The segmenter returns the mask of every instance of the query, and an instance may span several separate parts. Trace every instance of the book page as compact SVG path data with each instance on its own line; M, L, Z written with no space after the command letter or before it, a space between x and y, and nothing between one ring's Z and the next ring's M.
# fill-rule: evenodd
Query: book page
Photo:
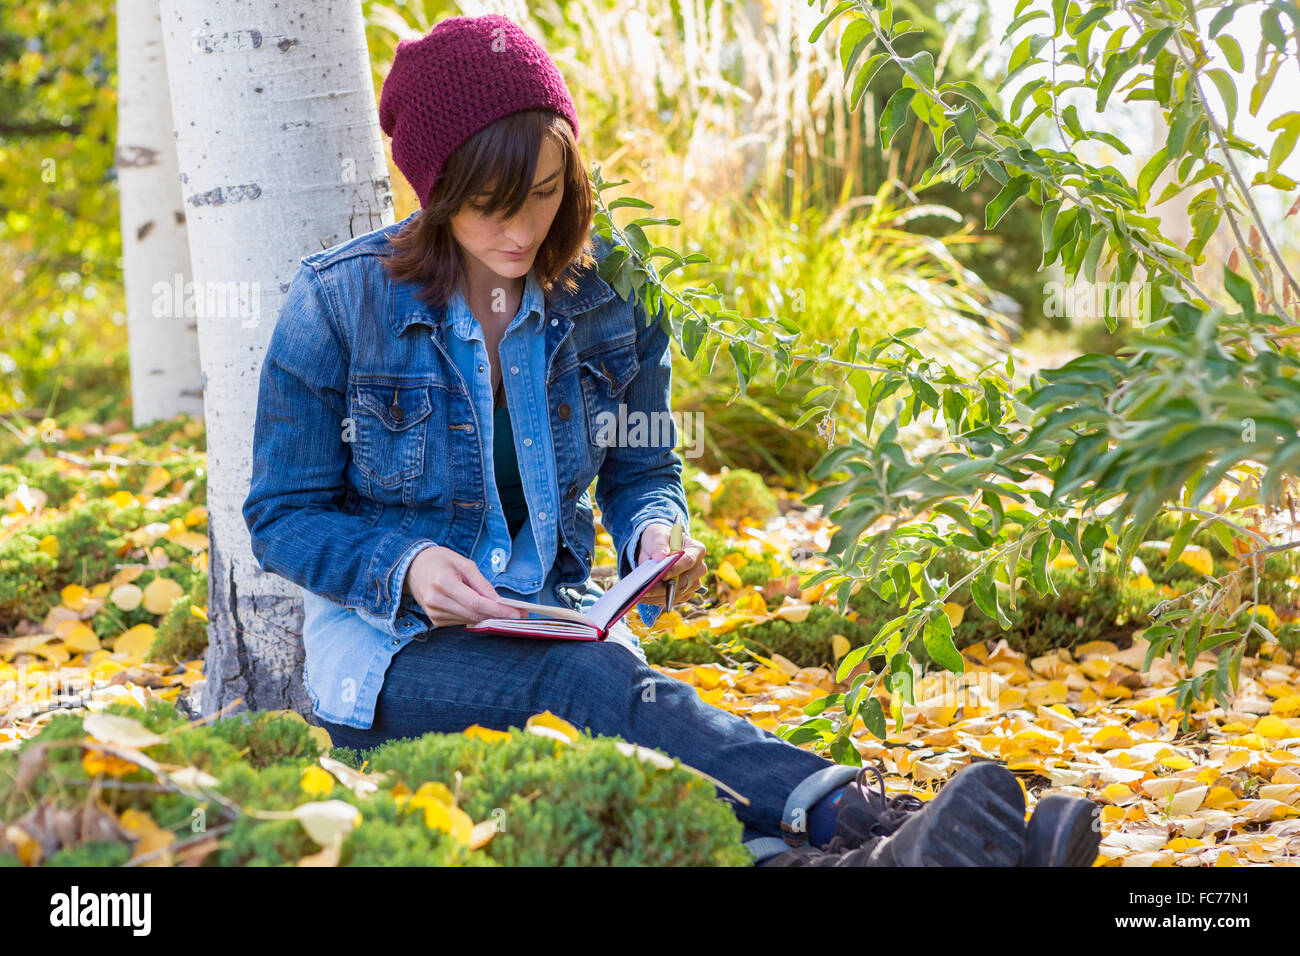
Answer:
M603 632L635 603L685 551L678 550L655 562L648 561L641 564L611 587L597 600L587 614L586 619Z
M587 624L589 623L582 612L567 607L546 605L498 596L498 600L502 603L550 618Z
M526 635L533 633L544 636L549 635L561 635L586 640L596 640L599 636L599 631L591 625L557 620L513 619L494 618L481 621L474 625L467 626L467 630L496 629L500 632L511 632Z

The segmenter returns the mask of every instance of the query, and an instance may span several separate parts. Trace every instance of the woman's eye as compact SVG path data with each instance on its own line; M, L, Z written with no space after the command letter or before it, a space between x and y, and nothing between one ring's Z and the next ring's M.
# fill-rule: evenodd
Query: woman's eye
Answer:
M468 208L475 213L481 215L487 214L489 208L483 204L468 203ZM534 197L545 199L555 194L559 187L552 187L549 191L540 191L533 193Z

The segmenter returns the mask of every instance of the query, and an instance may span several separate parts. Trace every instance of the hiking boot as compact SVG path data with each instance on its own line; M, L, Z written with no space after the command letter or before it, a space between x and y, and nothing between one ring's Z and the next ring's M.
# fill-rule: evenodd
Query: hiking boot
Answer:
M835 807L835 826L833 838L823 849L835 852L842 850L858 848L874 837L888 836L902 826L909 816L924 807L924 802L912 794L904 794L891 797L887 795L883 770L879 765L869 764L861 768L855 781L844 788ZM868 772L876 776L877 790L871 790L867 781Z
M1024 850L1021 866L1090 867L1096 860L1101 837L1100 830L1100 806L1087 799L1052 793L1037 803L1026 829Z
M936 797L908 816L892 834L869 836L862 845L845 851L833 841L825 851L806 846L794 848L762 862L763 866L1017 866L1021 862L1025 839L1025 808L1023 792L1014 775L995 762L982 762L970 765L955 774Z

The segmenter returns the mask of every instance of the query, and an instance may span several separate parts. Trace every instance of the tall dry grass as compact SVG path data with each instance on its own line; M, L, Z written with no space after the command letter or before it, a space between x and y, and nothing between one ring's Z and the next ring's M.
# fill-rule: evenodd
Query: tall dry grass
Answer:
M902 185L861 196L865 151L877 149L869 96L852 112L838 57L838 21L814 45L807 42L820 11L803 3L745 0L605 0L467 3L366 1L369 34L379 76L398 40L422 35L447 14L503 13L538 37L565 75L582 123L581 138L588 162L600 163L606 179L630 181L622 191L654 203L656 214L682 220L679 230L649 227L651 239L682 250L703 252L715 262L679 272L672 280L717 288L727 305L752 316L788 314L805 328L805 340L842 344L856 327L867 341L890 330L922 325L944 359L976 368L1006 349L1007 321L992 308L990 291L954 257L950 248L972 238L956 226L938 239L910 231L909 224L922 217L961 219L949 210L918 202ZM765 368L742 396L734 397L736 378L728 357L709 369L680 359L675 362L676 401L682 409L706 412L706 466L752 467L792 482L826 451L814 420L796 429L802 385L776 390L771 367ZM836 419L851 432L862 424L849 388ZM916 145L903 143L901 153L889 157L888 170L907 177ZM790 298L798 295L802 311L791 313Z

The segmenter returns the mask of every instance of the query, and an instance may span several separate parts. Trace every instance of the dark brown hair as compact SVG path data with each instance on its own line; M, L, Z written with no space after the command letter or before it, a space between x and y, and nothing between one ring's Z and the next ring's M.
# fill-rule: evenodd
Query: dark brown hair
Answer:
M556 112L539 109L520 111L501 118L463 143L450 157L429 201L408 226L392 239L394 253L381 260L394 280L415 282L421 287L416 298L433 308L444 304L467 278L467 269L448 222L471 197L487 196L475 205L486 205L485 214L515 215L530 195L542 143L547 136L555 140L563 155L564 195L553 222L536 255L532 269L544 291L549 294L555 286L571 292L578 287L573 274L594 264L589 234L594 214L591 187L570 125Z

